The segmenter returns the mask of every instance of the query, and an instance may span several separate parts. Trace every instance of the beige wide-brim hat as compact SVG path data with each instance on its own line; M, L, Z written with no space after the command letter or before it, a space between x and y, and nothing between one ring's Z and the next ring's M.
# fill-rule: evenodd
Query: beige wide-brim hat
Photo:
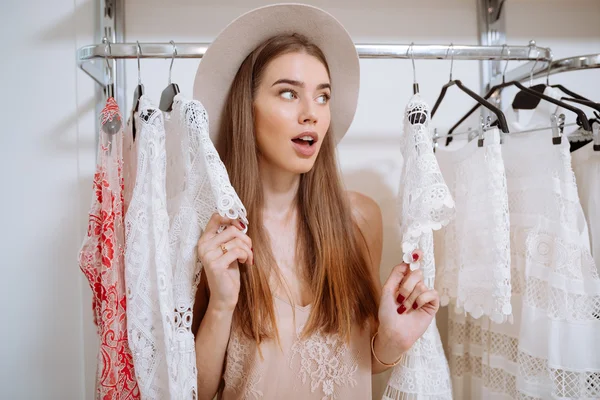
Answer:
M229 24L217 37L208 48L199 65L194 82L193 97L201 102L207 110L210 122L210 137L215 144L227 96L234 78L242 63L251 52L266 40L280 34L301 33L322 50L329 66L332 91L330 104L331 114L330 132L334 137L336 144L341 140L350 126L354 117L357 105L360 77L359 60L356 48L349 34L337 19L328 13L316 7L303 4L288 3L271 5L255 9L242 15Z

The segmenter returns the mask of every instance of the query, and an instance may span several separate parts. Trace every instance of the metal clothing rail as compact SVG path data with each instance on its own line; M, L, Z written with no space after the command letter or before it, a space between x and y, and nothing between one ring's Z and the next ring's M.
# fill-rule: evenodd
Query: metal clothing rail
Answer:
M571 57L555 60L550 62L550 66L548 66L548 61L539 60L526 63L506 73L505 78L506 81L525 81L531 77L536 78L565 72L588 69L600 68L600 54L585 55ZM502 82L502 75L497 75L490 84L490 87Z
M550 48L538 47L534 45L518 46L499 46L459 45L381 44L357 44L356 48L360 58L395 59L443 59L466 60L528 60L549 61L553 58ZM208 47L210 43L175 43L175 47L170 43L140 43L138 49L138 43L112 43L86 46L79 49L77 53L79 67L100 84L104 86L106 74L102 69L104 62L101 64L95 61L103 59L131 59L142 58L180 58L201 58Z

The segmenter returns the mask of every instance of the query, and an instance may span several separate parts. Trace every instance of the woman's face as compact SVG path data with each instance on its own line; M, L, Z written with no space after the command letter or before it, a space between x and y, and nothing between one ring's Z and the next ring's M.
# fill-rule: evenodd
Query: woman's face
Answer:
M308 172L314 164L330 124L330 111L329 100L331 93L330 82L326 67L316 58L305 53L293 52L276 57L267 65L255 95L254 106L256 140L262 161L287 171L299 174Z

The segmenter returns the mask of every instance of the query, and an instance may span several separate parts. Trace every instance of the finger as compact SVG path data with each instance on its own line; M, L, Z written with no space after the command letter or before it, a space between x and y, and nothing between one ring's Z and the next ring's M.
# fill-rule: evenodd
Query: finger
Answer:
M418 308L418 304L416 303L416 299L423 293L429 290L429 288L422 282L424 281L419 281L416 285L413 291L412 292L406 299L402 304L404 305L407 310L416 309Z
M221 225L233 225L243 230L245 227L242 222L225 217L224 217L217 213L214 213L211 217L204 231L209 235L209 239L217 235L217 231Z
M219 244L213 248L208 251L205 257L205 262L206 262L212 265L221 257L225 254L237 248L240 248L246 253L247 257L246 261L240 261L253 265L253 253L251 249L242 238L234 237L230 241L223 243ZM232 230L236 230L238 228L231 227Z
M414 271L410 271L405 275L403 280L400 282L398 290L398 295L397 299L398 303L404 303L409 296L412 292L418 283L422 281L422 274L420 270L416 270Z
M234 238L234 239L228 242L223 245L227 250L237 247L241 248L246 252L248 256L247 263L250 265L254 265L254 258L253 253L250 246L244 241L240 238ZM220 249L222 253L222 249L218 248Z
M252 241L249 236L240 231L236 226L230 225L223 231L209 240L203 243L199 243L199 248L200 254L206 254L204 259L208 260L208 253L215 249L219 248L221 244L227 243L235 238L238 238L243 241L246 245L252 249Z
M249 255L243 248L239 247L233 247L232 249L228 249L224 254L221 249L217 249L223 254L211 263L215 269L224 269L229 268L234 261L238 261L240 263L245 263L249 260Z
M415 304L417 304L416 309L426 308L430 307L432 312L435 313L439 308L439 295L436 290L430 289L420 294L416 299Z
M382 293L394 296L400 283L409 269L407 264L403 263L395 266L392 270L389 276L382 289Z

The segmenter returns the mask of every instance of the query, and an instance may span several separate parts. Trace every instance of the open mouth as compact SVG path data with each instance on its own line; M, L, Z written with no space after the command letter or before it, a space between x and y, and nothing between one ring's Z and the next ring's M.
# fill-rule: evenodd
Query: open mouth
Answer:
M293 139L292 140L293 142L300 145L307 146L312 146L317 142L310 136L305 136Z

